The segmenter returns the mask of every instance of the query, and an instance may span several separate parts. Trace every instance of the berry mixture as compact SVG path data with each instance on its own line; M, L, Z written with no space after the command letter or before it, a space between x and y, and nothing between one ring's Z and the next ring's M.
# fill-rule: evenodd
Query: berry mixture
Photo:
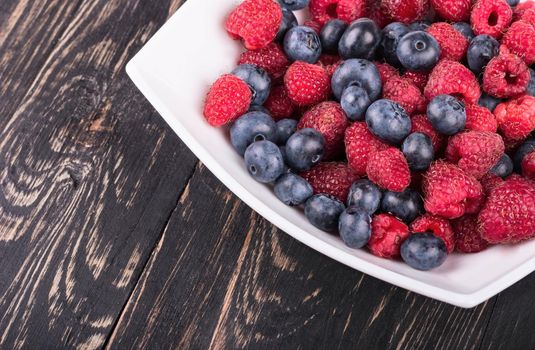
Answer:
M215 81L207 93L203 112L207 122L214 127L229 126L230 140L253 179L272 187L277 198L286 205L300 207L311 224L319 229L338 236L351 249L367 249L371 254L387 259L400 259L413 268L425 271L438 267L453 253L477 253L497 244L515 244L535 237L535 7L529 2L494 0L245 0L227 16L224 28L232 39L241 41L245 49L238 59L236 68ZM306 9L310 17L299 24L293 11Z

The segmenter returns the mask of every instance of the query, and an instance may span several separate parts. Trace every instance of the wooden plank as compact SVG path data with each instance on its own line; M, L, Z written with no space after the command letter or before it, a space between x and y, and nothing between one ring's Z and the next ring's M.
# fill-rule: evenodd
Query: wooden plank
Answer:
M59 348L63 347L96 348L102 346L118 315L127 300L196 164L196 160L131 84L124 72L125 63L165 20L171 9L176 9L180 1L107 0L83 1L15 1L1 2L0 12L7 21L0 31L0 37L10 48L26 43L29 47L16 51L2 50L0 62L11 62L8 68L2 69L3 87L12 87L17 92L2 94L2 106L11 105L13 112L3 116L0 138L0 278L0 348ZM35 22L35 36L41 36L42 44L34 37L20 36L19 31L31 29ZM68 20L62 29L53 26ZM35 7L43 7L42 11L30 12ZM9 67L20 74L12 76ZM61 19L63 9L67 11L65 19Z

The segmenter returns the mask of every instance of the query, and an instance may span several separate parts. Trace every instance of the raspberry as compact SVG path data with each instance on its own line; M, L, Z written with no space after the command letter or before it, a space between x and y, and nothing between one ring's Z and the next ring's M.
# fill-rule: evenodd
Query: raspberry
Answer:
M372 254L384 258L391 259L400 258L400 247L403 242L410 234L408 226L393 216L388 214L381 214L374 217L372 221L372 233L367 246Z
M499 98L504 98L513 97L523 93L526 91L530 78L530 73L528 68L524 61L517 56L512 54L501 54L490 60L490 61L485 69L483 77L483 87L484 91L493 96Z
M453 22L460 22L468 20L470 18L471 0L431 0L431 6L440 17L445 20Z
M336 18L349 23L359 18L364 16L365 10L365 4L364 0L311 0L309 6L309 10L313 20L323 25L328 21Z
M455 235L455 246L456 250L465 253L476 253L484 250L490 245L481 236L480 230L478 224L477 215L466 215L453 221L452 225Z
M448 253L452 253L455 247L455 239L453 230L449 221L443 218L442 218L428 214L425 214L414 221L411 225L411 232L416 233L422 233L429 232L433 233L440 238L443 239L446 244L447 249Z
M326 54L322 54L319 59L319 63L325 67L341 63L342 60L340 56L338 55Z
M268 98L264 104L264 107L268 110L275 121L285 118L292 117L295 107L289 97L286 88L282 85L273 87Z
M396 148L391 147L384 150L373 153L369 158L366 170L367 175L370 180L385 189L396 192L402 192L411 184L410 172L408 164L402 152Z
M455 164L466 173L476 178L480 178L488 172L497 162L503 154L505 149L504 143L502 139L498 134L490 132L472 131L467 131L456 135L450 138L446 151L446 159Z
M366 173L366 169L370 155L380 150L386 149L388 146L383 143L370 132L365 122L356 122L346 129L345 136L345 147L348 163L358 176L364 176Z
M290 63L281 47L277 43L272 43L258 50L250 51L246 51L241 54L237 64L252 64L258 66L266 71L270 75L273 80L277 80L283 77Z
M282 11L280 6L273 0L246 0L232 11L225 24L227 32L235 39L242 39L246 48L250 50L260 49L266 46L274 40L282 20Z
M475 104L466 106L466 129L476 131L480 131L497 132L498 126L495 116L486 108Z
M389 15L385 13L385 9L382 8L380 0L367 0L367 4L366 9L367 17L373 20L380 28L384 28L384 27L392 22L392 20Z
M204 116L210 125L218 127L226 124L236 119L247 111L251 102L252 94L248 85L239 78L233 75L228 74L220 77L211 87L206 97L204 109Z
M527 9L521 17L520 20L528 23L535 26L535 7Z
M500 130L508 140L524 140L535 128L535 97L526 95L519 98L510 100L506 102L499 104L494 111Z
M316 104L327 99L330 94L330 79L328 73L323 67L298 61L295 61L288 69L284 78L284 82L290 98L297 106L307 106Z
M467 104L476 104L481 96L480 86L475 76L470 70L460 63L448 60L441 60L430 74L429 79L424 91L424 95L429 101L438 95L445 94L459 98Z
M431 25L426 31L437 40L441 49L440 59L446 59L460 62L465 57L469 44L468 40L450 24L443 22L439 22Z
M404 79L410 82L420 89L423 92L428 80L430 74L421 72L406 71L402 76Z
M513 21L517 21L521 19L527 11L531 11L530 10L535 8L535 1L529 0L528 1L520 3L514 8Z
M337 198L344 203L346 202L348 193L352 183L358 179L358 177L346 163L338 162L325 162L317 165L310 170L302 173L300 175L309 182L313 189L315 194L328 194Z
M535 62L535 26L522 20L512 24L503 37L502 44L506 46L510 52L523 59L526 64L529 65ZM534 20L535 18L535 8L534 11Z
M383 85L391 79L395 77L399 77L399 73L396 68L395 68L387 63L378 62L374 62L374 63L377 68L381 78Z
M511 22L512 18L512 10L505 0L478 0L472 10L471 17L471 22L475 35L487 34L499 40Z
M429 10L429 0L382 0L381 5L385 13L395 21L401 22L407 24L411 23L415 21L423 19L427 14Z
M535 152L531 152L524 157L521 164L522 170L522 174L527 178L533 180L535 180Z
M425 134L431 138L435 152L437 152L442 149L445 139L445 137L437 132L429 121L425 113L420 115L416 115L411 118L412 124L412 128L411 132L420 132Z
M466 207L471 205L474 202L479 202L484 193L480 183L474 177L467 174L455 165L439 161L432 164L430 168L425 175L423 183L423 189L425 196L425 208L429 213L450 219L458 218L464 215Z
M498 186L490 193L484 206L478 217L482 238L491 243L515 243L535 236L535 183L526 179L518 177L511 177Z
M486 194L489 194L493 189L504 181L501 177L497 176L490 172L486 174L479 180Z
M313 128L320 132L325 138L325 159L330 159L342 153L345 131L348 126L348 121L340 105L335 102L329 101L327 102L323 102L313 107L303 115L299 122L297 127L298 129L309 128Z
M393 77L384 84L383 89L383 98L396 102L402 106L408 114L412 114L415 112L425 112L427 104L426 100L419 89L414 85L405 79Z
M322 24L317 22L313 20L308 20L304 22L303 25L309 27L315 31L319 36L320 33L322 28Z

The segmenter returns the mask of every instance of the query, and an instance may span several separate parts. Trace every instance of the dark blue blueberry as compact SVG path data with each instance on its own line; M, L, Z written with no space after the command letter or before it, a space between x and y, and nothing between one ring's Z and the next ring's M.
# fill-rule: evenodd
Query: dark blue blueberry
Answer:
M344 33L339 42L338 50L341 57L345 59L354 58L359 58L370 59L374 58L377 49L381 41L381 30L372 20L365 18L361 18L351 23Z
M368 214L373 215L379 208L381 202L382 194L381 190L373 183L366 179L361 179L354 182L350 188L348 196L347 203L348 207L356 207L361 208L367 212Z
M320 194L310 197L306 202L304 211L307 218L311 224L320 229L327 232L333 232L337 230L340 215L345 209L344 204L334 197L326 194Z
M524 141L524 142L517 150L514 156L514 168L516 172L521 173L521 164L524 158L527 154L532 152L535 151L535 139L531 138Z
M277 125L269 115L261 112L248 112L239 118L232 126L230 130L231 143L239 154L242 156L249 145L256 141L268 140L273 142L277 142Z
M413 268L418 270L427 271L440 266L443 264L447 257L447 250L445 242L442 239L431 233L413 233L401 244L401 256L404 262Z
M282 155L278 146L272 142L268 141L259 141L251 144L247 149L244 156L245 163L248 170L252 177L256 180L263 183L270 183L275 181L284 171L284 163Z
M268 111L264 106L258 105L251 105L249 108L248 112L253 112L255 111L264 113L270 115L269 109Z
M504 178L510 175L513 171L513 162L511 158L506 154L504 154L494 166L490 171L492 173L496 175L497 176Z
M406 35L410 31L408 27L404 24L399 22L395 22L386 26L382 31L382 38L380 46L383 56L387 63L396 67L400 67L400 62L397 56L396 50L399 42L402 37Z
M467 60L469 68L475 73L478 74L482 72L484 68L492 58L498 55L500 45L498 41L492 37L486 34L482 34L477 36L471 40L467 53Z
M424 204L421 196L418 192L411 189L407 189L402 192L398 192L384 191L381 207L382 211L390 213L405 222L410 223L425 212L424 208Z
M364 120L366 111L370 105L371 101L367 92L363 88L356 86L350 86L345 89L342 95L340 103L342 108L346 114L347 118L352 121L360 121Z
M464 129L466 124L466 113L464 104L452 96L448 95L439 95L432 100L428 105L427 110L427 116L434 128L436 130L440 133L446 135L453 135Z
M327 22L322 28L320 34L320 38L322 46L324 52L333 53L338 53L338 45L341 38L347 27L347 24L343 21L338 19L334 19Z
M401 143L410 133L412 126L411 119L404 109L398 104L390 100L382 99L371 104L366 113L366 123L370 131L375 135L384 141L395 144Z
M410 71L418 71L422 72L429 71L436 65L439 59L441 52L440 46L434 37L427 33L422 31L416 31L405 35L399 41L396 52L399 60L403 66L405 68Z
M430 137L422 133L416 132L409 135L403 142L402 147L402 151L408 163L411 170L418 171L423 171L429 168L430 165L434 158L434 150L432 141Z
M338 231L341 238L346 245L347 246L354 249L359 249L364 247L368 242L371 236L371 218L369 214L361 208L355 207L350 207L343 212L339 217Z
M293 119L282 119L277 122L277 143L280 145L285 145L287 141L290 137L296 131L297 127L298 121Z
M297 19L291 10L285 9L287 8L282 8L282 20L279 27L275 40L280 42L283 41L288 30L298 25L298 23Z
M281 176L276 182L274 187L274 191L277 198L285 204L291 206L295 206L303 204L305 201L313 195L313 189L311 185L304 179L298 175L292 173L288 173Z
M459 22L454 24L453 23L453 27L464 36L467 40L471 41L475 36L470 24L465 22Z
M410 31L425 31L430 27L431 23L426 21L418 21L411 23L409 26Z
M279 4L283 7L293 11L303 9L308 6L310 0L278 0Z
M313 29L305 26L297 26L290 29L286 34L284 40L284 50L286 54L291 60L298 61L303 61L309 63L316 63L321 55L322 49L321 43L318 35Z
M288 140L285 147L286 153L286 157L287 165L292 169L296 171L302 171L309 170L311 167L320 162L324 155L325 141L323 135L316 130L310 128L306 128L296 131Z
M249 64L243 64L236 67L232 72L232 74L238 77L248 84L251 90L253 95L252 104L258 105L262 105L267 99L269 95L271 86L271 80L269 76L265 70L257 66Z
M520 1L521 0L507 0L507 3L512 7L514 7L518 5Z
M503 101L494 97L483 92L478 102L479 105L484 107L488 109L492 112L494 112L494 111L498 104L499 104Z
M356 86L364 88L367 92L372 102L378 99L382 90L382 84L379 72L374 64L368 60L360 59L349 59L340 64L334 73L331 82L333 92L337 100L340 100L343 92L348 86Z
M529 69L531 77L529 82L528 85L526 93L531 96L534 96L535 98L535 70L531 68Z

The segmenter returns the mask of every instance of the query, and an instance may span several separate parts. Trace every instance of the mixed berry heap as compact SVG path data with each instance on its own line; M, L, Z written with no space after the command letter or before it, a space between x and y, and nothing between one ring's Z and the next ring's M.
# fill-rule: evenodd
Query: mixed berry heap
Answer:
M231 144L244 159L248 171L256 181L273 185L277 197L288 206L302 206L309 221L321 230L338 234L347 246L354 249L367 247L372 254L389 259L401 258L413 268L427 270L438 267L451 252L475 253L495 244L511 244L535 237L535 72L532 66L535 62L535 1L490 0L245 0L227 18L225 27L232 39L241 40L247 50L239 57L237 69L214 82L207 95L204 110L205 119L214 126L230 125ZM309 7L310 18L300 26L293 12Z

